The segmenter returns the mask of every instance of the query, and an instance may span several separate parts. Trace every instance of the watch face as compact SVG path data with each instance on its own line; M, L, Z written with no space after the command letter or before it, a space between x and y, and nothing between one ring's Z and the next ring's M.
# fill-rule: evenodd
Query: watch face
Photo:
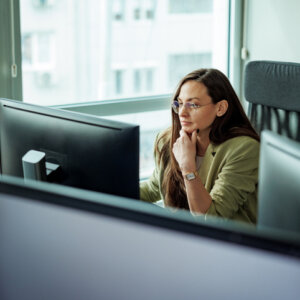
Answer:
M189 180L195 179L196 177L194 173L188 173L190 174L186 174L186 179Z

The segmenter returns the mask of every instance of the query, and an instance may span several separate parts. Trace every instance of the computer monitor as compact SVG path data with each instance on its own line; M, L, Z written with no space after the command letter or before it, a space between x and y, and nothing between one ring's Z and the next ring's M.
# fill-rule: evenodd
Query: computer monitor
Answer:
M300 259L300 245L291 241L277 240L269 236L260 235L243 230L241 226L231 227L228 222L220 226L207 220L197 219L187 214L178 215L140 201L133 201L115 196L80 190L64 186L60 186L50 191L46 183L40 182L34 185L16 184L16 178L8 181L0 178L0 280L1 284L0 299L41 299L45 300L101 299L251 299L299 299Z
M1 99L0 104L1 159L1 174L20 177L24 176L22 158L31 150L45 153L46 162L60 166L54 177L47 177L51 181L65 185L137 199L139 198L139 126L103 119L97 117L19 102L5 99Z
M258 228L267 227L276 228L282 230L294 231L300 234L300 143L270 131L263 131L261 137L259 176L258 197Z

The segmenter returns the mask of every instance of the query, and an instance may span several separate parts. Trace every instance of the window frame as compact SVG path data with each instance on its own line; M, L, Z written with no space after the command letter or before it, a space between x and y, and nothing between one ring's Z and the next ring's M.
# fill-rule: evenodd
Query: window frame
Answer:
M19 0L5 0L0 2L0 10L1 14L0 23L0 40L2 41L0 49L0 64L1 68L0 77L0 97L23 101L22 100L22 75L21 52L21 43L20 20L20 11Z
M108 100L97 101L80 103L70 104L54 105L50 107L61 109L82 113L100 116L108 116L125 114L138 113L152 111L162 110L170 108L171 94L164 94L160 95L157 95L140 97L120 99Z

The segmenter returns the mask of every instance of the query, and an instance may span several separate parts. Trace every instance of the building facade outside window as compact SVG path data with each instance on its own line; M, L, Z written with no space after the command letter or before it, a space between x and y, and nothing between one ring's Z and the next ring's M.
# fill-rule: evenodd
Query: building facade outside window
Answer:
M228 25L228 0L125 0L67 0L39 2L31 0L21 0L21 26L23 57L23 101L46 105L50 105L131 97L164 94L170 93L174 90L177 80L188 72L201 67L216 67L227 73ZM42 67L45 72L54 74L59 79L49 87L44 90L36 83L34 72ZM123 73L114 73L116 69L121 69ZM149 71L142 71L148 67ZM136 75L129 75L134 71Z

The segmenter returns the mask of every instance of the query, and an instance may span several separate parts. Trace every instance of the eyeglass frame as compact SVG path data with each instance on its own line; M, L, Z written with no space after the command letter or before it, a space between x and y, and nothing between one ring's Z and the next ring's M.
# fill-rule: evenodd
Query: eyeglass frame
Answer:
M198 105L194 103L187 102L184 104L178 101L179 100L174 100L171 106L172 106L173 111L177 114L179 114L180 107L184 107L190 111L197 110L195 109L201 108L208 105L213 104L213 102L207 103L208 104ZM178 105L174 104L177 103Z

